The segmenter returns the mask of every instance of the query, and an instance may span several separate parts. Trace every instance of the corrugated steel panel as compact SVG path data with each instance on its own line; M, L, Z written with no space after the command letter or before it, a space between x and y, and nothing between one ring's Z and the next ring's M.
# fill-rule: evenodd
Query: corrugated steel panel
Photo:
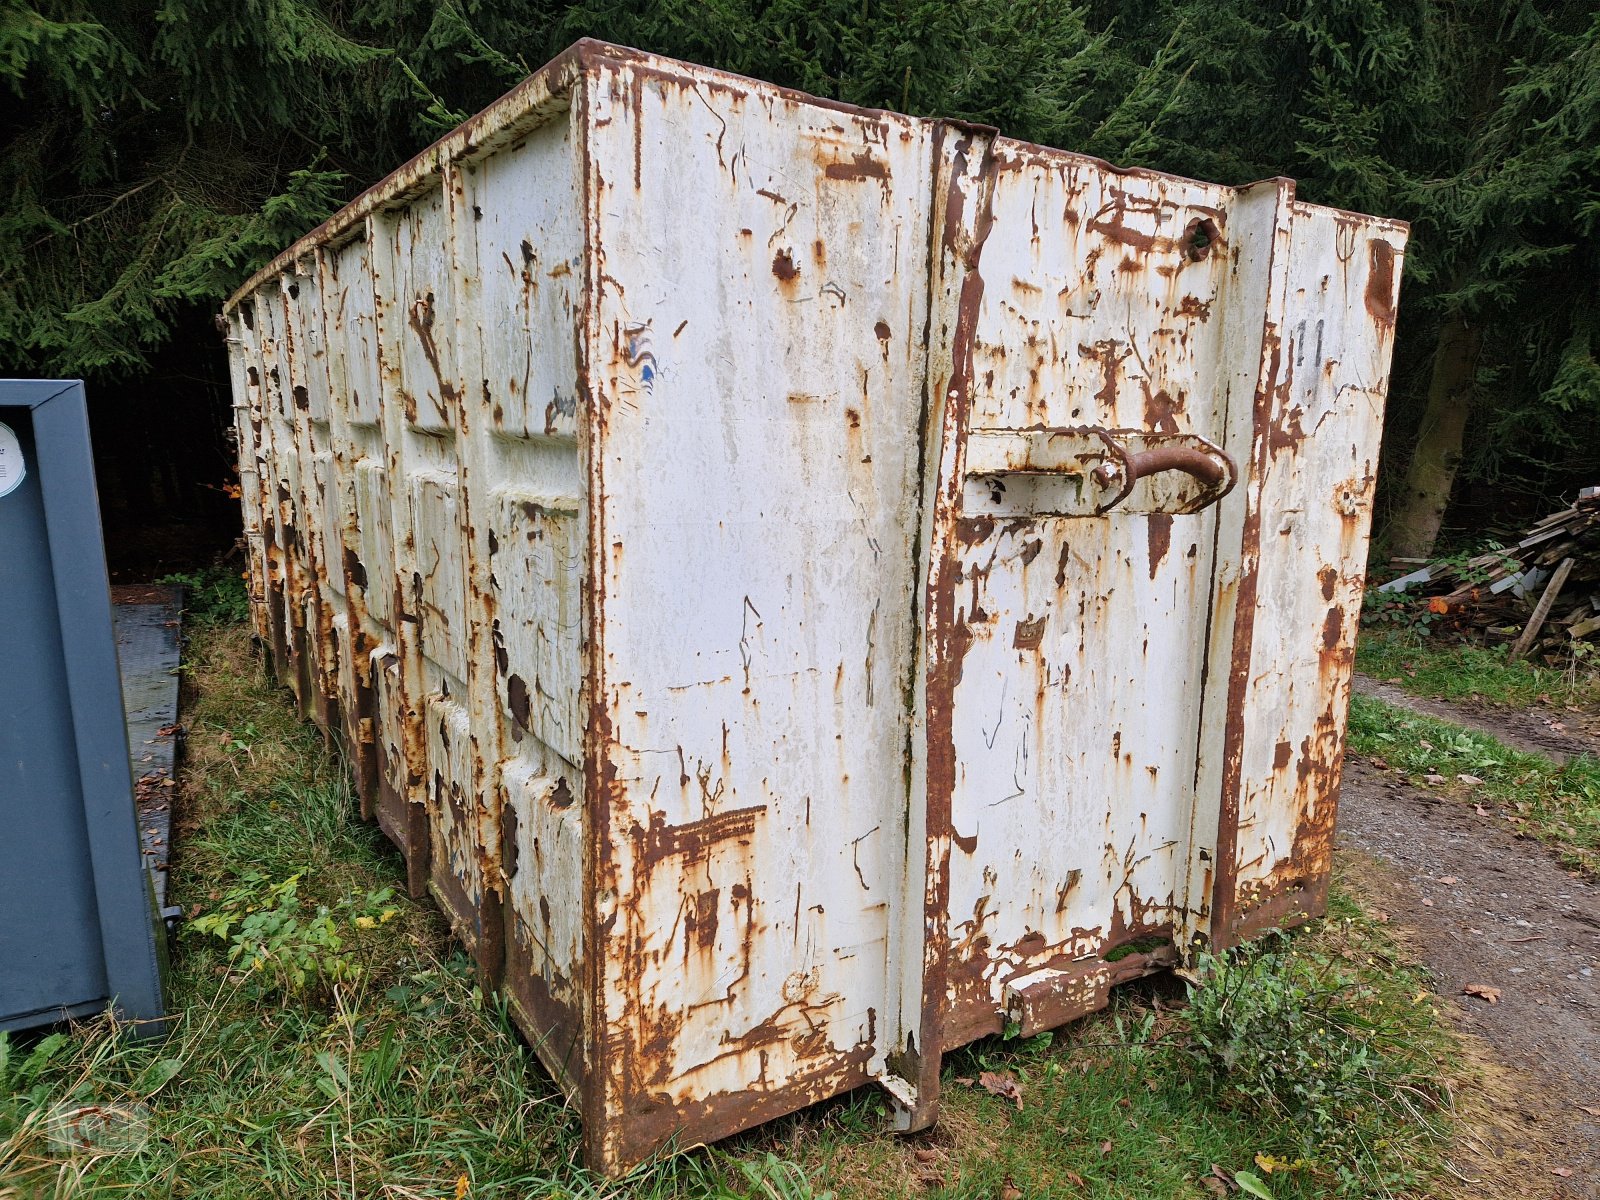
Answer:
M304 707L348 746L367 809L404 851L413 890L430 889L585 1118L590 1161L616 1172L666 1144L708 1141L870 1080L891 1091L906 1129L934 1120L941 1052L1011 1021L1041 1029L1103 1004L1113 984L1318 909L1325 897L1345 706L1404 226L1300 204L1287 180L1233 190L1007 140L979 127L856 109L632 51L585 41L364 195L261 272L228 304L256 625Z

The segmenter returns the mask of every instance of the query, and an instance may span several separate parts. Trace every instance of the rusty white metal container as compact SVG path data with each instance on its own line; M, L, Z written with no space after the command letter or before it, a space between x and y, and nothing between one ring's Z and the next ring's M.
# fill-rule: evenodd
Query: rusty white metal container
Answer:
M583 42L370 190L260 273L227 304L256 628L308 713L343 740L366 806L405 853L412 891L431 890L584 1119L590 1163L616 1173L664 1146L709 1141L860 1084L883 1085L907 1129L935 1119L941 1052L1014 1022L1026 1033L1096 1009L1116 983L1320 910L1326 893L1352 655L1405 230L1401 224L1300 203L1286 179L1230 189L1009 140L984 127L861 110L614 46Z

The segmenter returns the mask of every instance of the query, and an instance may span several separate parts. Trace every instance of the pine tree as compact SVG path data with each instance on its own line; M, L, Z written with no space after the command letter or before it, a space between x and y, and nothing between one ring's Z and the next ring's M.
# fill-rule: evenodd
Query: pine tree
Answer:
M1516 480L1533 489L1564 481L1595 482L1591 465L1600 431L1600 380L1593 351L1600 304L1595 271L1596 157L1600 150L1600 22L1581 7L1554 0L1414 0L1399 4L1381 0L1216 0L1199 19L1191 0L1160 0L1146 5L1108 4L1105 11L1151 46L1169 30L1183 30L1183 89L1164 113L1153 144L1131 150L1142 163L1233 183L1279 174L1295 177L1303 199L1408 220L1411 226L1380 490L1388 504L1390 550L1423 557L1432 551L1447 505L1477 487Z
M0 113L0 362L6 370L136 381L174 328L194 329L250 271L353 195L582 35L609 38L861 104L986 121L1014 136L1232 184L1289 174L1306 199L1412 221L1381 492L1393 508L1393 549L1426 554L1450 499L1488 481L1557 486L1585 464L1600 431L1600 274L1594 235L1600 215L1600 17L1558 0L1248 0L967 0L210 0L0 0L0 76L16 100ZM220 351L200 342L162 351L212 380L221 375Z

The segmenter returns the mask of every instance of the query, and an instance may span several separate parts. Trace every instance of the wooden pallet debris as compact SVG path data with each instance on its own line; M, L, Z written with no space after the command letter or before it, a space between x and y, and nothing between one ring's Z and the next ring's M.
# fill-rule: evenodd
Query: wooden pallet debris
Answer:
M1567 652L1574 641L1600 641L1600 487L1584 488L1571 506L1536 521L1515 544L1466 559L1429 563L1382 586L1380 590L1430 598L1437 612L1441 607L1471 625L1520 633L1512 654Z

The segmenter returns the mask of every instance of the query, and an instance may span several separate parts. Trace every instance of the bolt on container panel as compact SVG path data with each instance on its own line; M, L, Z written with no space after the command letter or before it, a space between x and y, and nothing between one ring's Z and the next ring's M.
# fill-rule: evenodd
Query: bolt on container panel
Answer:
M1300 203L1285 179L1228 189L1004 139L988 128L858 109L618 47L584 41L372 189L261 272L227 305L256 629L305 710L345 744L365 809L403 850L413 892L430 891L584 1118L589 1161L615 1173L666 1145L709 1141L869 1081L889 1090L904 1129L935 1120L940 1054L1012 1021L1039 1030L1102 1006L1114 984L1320 910L1325 900L1349 676L1405 227Z

